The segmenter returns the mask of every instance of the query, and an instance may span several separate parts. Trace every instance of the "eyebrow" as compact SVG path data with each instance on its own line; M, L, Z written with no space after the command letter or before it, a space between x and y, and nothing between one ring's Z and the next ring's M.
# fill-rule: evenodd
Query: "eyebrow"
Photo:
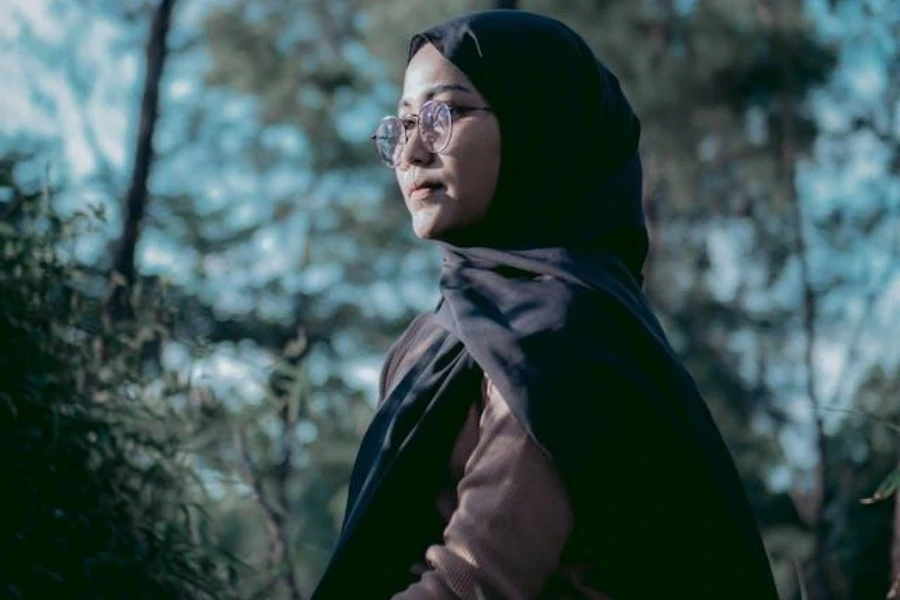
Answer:
M455 83L447 83L445 84L439 84L427 89L423 95L424 99L430 99L441 93L449 91L459 91L472 94L473 90L463 84ZM411 102L407 99L403 99L398 105L398 109L401 108L410 106Z

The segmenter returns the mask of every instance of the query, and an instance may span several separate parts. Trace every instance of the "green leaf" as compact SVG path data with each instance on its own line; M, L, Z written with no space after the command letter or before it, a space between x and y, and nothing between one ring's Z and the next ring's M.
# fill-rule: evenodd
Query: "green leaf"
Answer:
M871 497L860 500L861 504L870 505L887 499L895 493L900 485L900 468L895 468L893 472L889 474L876 490Z

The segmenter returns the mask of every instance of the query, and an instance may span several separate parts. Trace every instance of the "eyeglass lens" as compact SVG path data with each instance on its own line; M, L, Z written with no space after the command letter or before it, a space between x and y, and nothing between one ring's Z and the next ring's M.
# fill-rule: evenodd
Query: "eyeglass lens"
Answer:
M450 107L446 103L438 101L429 101L422 105L417 119L416 132L423 144L429 152L440 152L446 147L450 139L452 128L452 119ZM404 120L396 117L389 117L382 120L375 133L375 138L377 150L380 157L388 166L395 166L399 161L403 146L408 134Z

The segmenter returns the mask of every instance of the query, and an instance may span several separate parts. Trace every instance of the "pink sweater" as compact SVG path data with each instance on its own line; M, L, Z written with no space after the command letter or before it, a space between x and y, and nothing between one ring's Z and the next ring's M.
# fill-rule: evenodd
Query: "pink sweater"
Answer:
M446 523L442 543L429 547L421 563L411 567L419 580L391 600L440 600L477 599L533 600L540 598L551 578L562 584L567 599L612 600L580 583L578 566L561 563L564 548L573 527L573 517L567 493L551 460L531 438L490 381L485 379L481 401L474 404L458 438L449 464L455 485L445 489L436 501Z

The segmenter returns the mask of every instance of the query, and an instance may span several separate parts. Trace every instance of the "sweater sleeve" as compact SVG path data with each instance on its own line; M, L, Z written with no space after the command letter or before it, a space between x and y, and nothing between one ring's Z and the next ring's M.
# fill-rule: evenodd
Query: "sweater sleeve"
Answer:
M550 576L558 567L561 554L573 526L573 516L566 491L552 462L531 438L493 385L487 380L485 388L485 404L479 423L479 439L465 466L464 473L457 486L457 505L445 529L442 542L426 549L425 568L419 580L403 591L393 596L392 600L450 600L478 598L476 588L485 599L532 600L542 592Z

